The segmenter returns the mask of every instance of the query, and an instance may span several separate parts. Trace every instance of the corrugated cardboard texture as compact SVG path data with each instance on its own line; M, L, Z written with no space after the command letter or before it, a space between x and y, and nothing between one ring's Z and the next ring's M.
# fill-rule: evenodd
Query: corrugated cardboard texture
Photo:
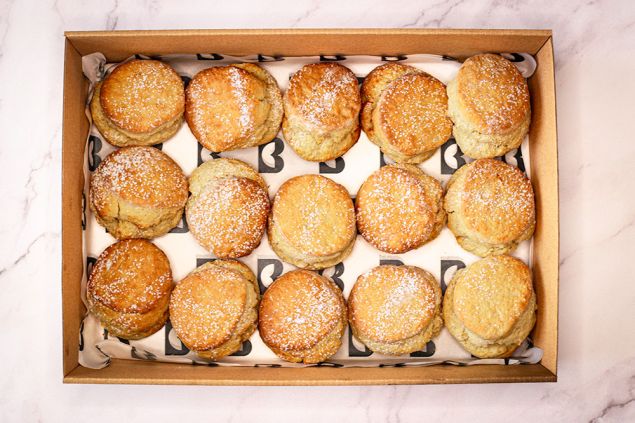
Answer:
M557 149L553 57L551 31L503 30L358 30L242 30L75 32L67 33L64 83L63 172L62 264L64 381L70 383L208 384L219 385L325 385L522 382L555 381L557 352L558 240L558 202ZM83 112L87 86L81 68L81 56L98 51L104 53L110 61L119 61L134 53L153 54L216 52L234 55L262 54L271 55L361 54L388 55L423 53L443 54L461 58L485 51L508 52L524 51L534 54L538 63L537 73L530 80L533 114L530 144L532 159L532 179L536 193L538 221L534 243L534 272L540 309L535 334L535 344L544 350L543 364L514 366L479 366L463 367L446 365L414 368L333 368L325 367L297 369L209 367L116 360L106 369L92 370L78 366L77 360L79 323L84 311L79 292L82 268L81 240L82 182L81 169L88 124Z

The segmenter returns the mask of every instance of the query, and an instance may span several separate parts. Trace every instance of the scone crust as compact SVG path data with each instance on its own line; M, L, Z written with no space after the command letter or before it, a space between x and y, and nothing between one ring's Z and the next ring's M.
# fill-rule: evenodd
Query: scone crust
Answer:
M213 360L217 360L238 350L242 342L255 331L256 313L259 295L252 272L241 263L231 260L216 260L204 264L193 271L175 287L170 302L170 315L171 322L180 340L190 349L197 352L201 357Z
M204 163L191 174L190 181L191 195L186 206L186 217L190 231L199 244L220 258L236 258L250 254L260 243L265 230L270 209L270 204L266 184L260 175L246 163L236 160L221 158Z
M394 164L385 166L375 172L362 184L356 198L356 213L358 230L367 241L381 251L396 254L402 253L419 247L437 237L445 223L446 215L442 207L443 189L437 180L427 175L416 166L407 164Z
M453 135L462 151L468 156L476 159L500 156L515 148L519 147L528 131L531 119L531 110L527 83L515 66L499 55L487 54L472 57L463 64L456 78L447 85L448 103L448 113L453 123Z
M98 317L104 327L113 335L128 339L138 339L154 333L164 325L167 318L167 306L173 283L169 261L163 251L145 239L129 239L114 243L101 253L94 266L88 280L86 295L90 311Z
M122 130L133 133L146 133L154 130L181 117L184 111L184 92L183 83L179 75L167 64L154 60L132 60L116 67L105 79L101 85L99 99L101 109L108 120Z
M399 163L419 163L430 157L439 146L449 139L452 133L452 122L447 116L447 98L445 86L435 78L411 66L393 63L389 63L374 69L365 80L362 89L362 126L372 142L378 145L384 153Z
M518 168L494 159L479 159L460 168L451 178L448 184L443 206L448 214L448 226L462 247L482 257L493 254L503 254L514 250L519 243L532 237L535 226L535 202L533 189L531 183Z
M439 284L429 272L414 266L403 266L381 265L358 277L349 297L348 316L354 335L372 350L386 354L404 354L421 350L430 339L438 334L442 326L441 313L441 300L442 296Z
M285 139L297 154L306 160L317 161L326 161L341 156L357 142L360 133L359 116L361 101L358 83L352 71L341 65L333 63L317 63L306 65L292 76L283 99L284 115L282 128Z
M524 122L530 113L529 89L526 81L514 64L497 54L482 54L467 59L460 68L456 78L458 102L463 117L469 121L472 127L482 134L505 134Z
M334 257L339 257L342 252L349 253L356 236L354 206L349 194L345 188L328 178L318 175L303 175L289 179L283 184L274 198L268 230L272 247L278 255L290 258L289 262L293 264L299 263L290 256L298 256L319 262Z
M122 148L108 155L100 164L90 178L89 204L99 223L107 229L114 237L121 239L138 237L143 238L151 238L165 234L180 221L187 198L188 188L187 180L181 169L169 156L154 147L137 146Z
M536 297L533 289L530 269L521 261L508 255L487 257L457 272L446 289L443 312L446 325L453 336L470 352L479 358L510 356L527 336L535 324Z
M340 289L330 280L316 273L300 269L286 273L271 284L263 296L260 306L259 319L259 333L266 345L284 360L295 362L317 363L325 360L338 351L346 324L346 305Z
M275 79L265 70L254 64L236 64L238 65L221 66L205 69L195 75L186 90L185 118L193 134L204 147L215 152L219 152L255 146L271 141L279 130L282 117L282 104L280 92Z

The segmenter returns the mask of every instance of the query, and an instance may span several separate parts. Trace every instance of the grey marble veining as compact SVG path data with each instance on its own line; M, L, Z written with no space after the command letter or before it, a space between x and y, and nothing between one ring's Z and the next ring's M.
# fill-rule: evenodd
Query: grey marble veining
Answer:
M635 7L631 1L534 2L514 1L397 1L285 0L272 2L214 1L42 1L0 0L0 178L2 182L2 207L0 211L0 333L5 346L0 351L0 421L140 421L187 420L210 418L220 421L268 420L405 422L410 421L635 421L635 276L634 220L635 143L632 138L635 55ZM228 388L139 386L65 386L61 385L60 202L63 30L207 28L241 28L245 27L446 27L469 28L549 28L554 30L558 108L561 244L559 383L553 384L438 386Z

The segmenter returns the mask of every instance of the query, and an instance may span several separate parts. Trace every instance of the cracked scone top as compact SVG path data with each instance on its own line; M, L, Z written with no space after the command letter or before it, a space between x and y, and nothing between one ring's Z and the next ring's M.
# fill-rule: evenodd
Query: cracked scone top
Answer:
M153 147L124 147L108 155L100 164L92 175L90 183L90 207L100 224L106 228L117 239L133 238L153 238L164 234L177 225L181 218L188 194L187 179L178 165L168 155Z
M145 239L128 239L114 243L103 251L95 263L88 281L86 294L89 310L98 317L104 327L113 335L128 339L138 339L151 335L162 327L167 319L169 298L173 285L172 275L169 262L163 251Z

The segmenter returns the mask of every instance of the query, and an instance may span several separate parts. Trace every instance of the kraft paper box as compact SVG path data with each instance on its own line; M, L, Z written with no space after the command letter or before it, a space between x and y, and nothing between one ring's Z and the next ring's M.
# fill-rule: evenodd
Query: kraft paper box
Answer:
M549 31L379 30L256 30L247 31L139 31L67 34L64 99L63 171L63 259L64 381L79 383L259 384L367 384L491 382L504 381L554 381L556 376L557 336L558 235L557 182L557 150L552 45ZM536 192L538 226L533 243L532 262L539 305L538 322L532 337L534 343L544 354L541 363L514 366L478 365L468 367L437 365L428 367L338 368L287 368L211 367L143 362L114 359L106 369L94 370L78 366L78 326L85 313L79 292L83 267L82 244L83 164L88 126L84 113L88 82L82 76L81 57L94 52L103 52L110 63L120 61L134 53L153 55L202 53L211 51L240 56L259 54L270 56L355 55L395 56L430 53L462 58L481 52L526 52L533 55L537 63L536 71L529 81L532 98L533 121L529 139L532 183Z

